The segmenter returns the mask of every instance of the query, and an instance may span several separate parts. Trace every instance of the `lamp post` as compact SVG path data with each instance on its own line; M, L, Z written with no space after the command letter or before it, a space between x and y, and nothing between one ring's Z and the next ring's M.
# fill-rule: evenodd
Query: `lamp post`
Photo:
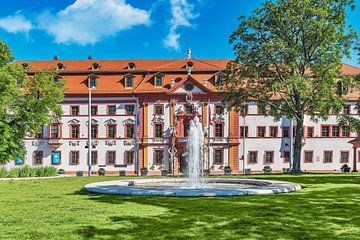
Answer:
M91 176L91 169L92 155L91 157L92 141L91 137L92 119L91 109L92 101L92 92L91 94L92 89L95 89L95 85L94 83L93 85L91 80L89 81L88 96L88 101L89 99L88 106L88 176Z

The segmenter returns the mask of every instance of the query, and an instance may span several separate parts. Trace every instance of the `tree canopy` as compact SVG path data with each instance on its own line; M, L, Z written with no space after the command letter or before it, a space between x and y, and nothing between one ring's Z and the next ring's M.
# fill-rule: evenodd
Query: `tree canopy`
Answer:
M57 73L51 70L44 70L37 72L32 76L28 76L23 66L19 64L12 63L13 57L10 49L4 42L0 41L0 135L0 163L5 163L18 157L23 158L26 152L22 140L27 135L32 136L40 130L43 125L51 123L61 117L62 112L60 104L63 100L64 96L65 83L63 80L53 81Z
M236 57L235 61L228 64L222 88L225 93L224 100L229 106L239 109L244 108L244 103L253 101L268 114L278 119L284 116L295 121L296 126L292 168L292 172L300 172L300 154L302 146L303 127L305 114L310 116L312 120L327 119L330 113L335 114L340 113L344 102L345 86L352 86L357 87L358 83L353 78L342 76L342 60L344 56L350 57L350 50L356 46L357 35L351 26L347 26L345 21L346 11L354 8L352 0L282 0L272 1L268 0L264 2L262 7L255 10L251 16L247 17L243 16L239 17L240 22L238 28L230 37L230 43L233 44Z

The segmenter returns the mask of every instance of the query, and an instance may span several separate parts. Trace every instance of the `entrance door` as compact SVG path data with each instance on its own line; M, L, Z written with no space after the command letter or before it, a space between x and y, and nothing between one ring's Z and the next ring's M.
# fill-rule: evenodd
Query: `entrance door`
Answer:
M180 172L184 174L187 173L188 164L187 159L186 155L185 157L184 154L181 154L180 161Z

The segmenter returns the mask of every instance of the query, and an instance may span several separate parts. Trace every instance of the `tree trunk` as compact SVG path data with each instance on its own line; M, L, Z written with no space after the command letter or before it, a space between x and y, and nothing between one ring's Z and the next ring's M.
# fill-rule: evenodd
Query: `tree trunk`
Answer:
M303 130L303 126L304 120L302 117L302 119L297 121L297 123L295 131L295 140L293 146L293 161L292 168L290 172L293 173L298 174L296 173L301 173L301 154L302 146Z

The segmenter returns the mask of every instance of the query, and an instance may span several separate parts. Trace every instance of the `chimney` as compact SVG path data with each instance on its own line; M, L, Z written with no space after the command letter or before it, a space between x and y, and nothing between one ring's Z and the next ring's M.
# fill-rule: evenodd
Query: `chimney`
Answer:
M88 58L88 60L92 60L93 59L91 55L89 55Z
M190 48L188 48L187 53L187 59L191 59L192 57L191 58L191 53L192 53Z
M170 84L171 88L174 87L175 83L175 80L173 79L171 79Z
M54 55L53 60L58 60L58 56L56 55Z

